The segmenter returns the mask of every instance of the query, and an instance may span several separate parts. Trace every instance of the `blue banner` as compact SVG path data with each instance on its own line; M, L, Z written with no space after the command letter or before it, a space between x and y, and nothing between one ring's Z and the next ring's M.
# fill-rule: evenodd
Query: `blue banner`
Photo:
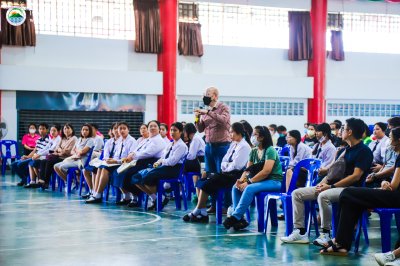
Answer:
M17 91L17 110L56 110L67 111L65 110L74 111L115 111L138 112L144 112L146 99L145 95L121 94L95 93L63 92L45 92L23 91Z

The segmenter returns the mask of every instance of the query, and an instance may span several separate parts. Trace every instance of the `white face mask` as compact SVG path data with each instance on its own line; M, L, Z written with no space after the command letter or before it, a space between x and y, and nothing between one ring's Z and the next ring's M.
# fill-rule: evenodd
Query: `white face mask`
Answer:
M251 136L251 140L250 138L251 143L255 146L258 146L259 145L259 141L258 141L256 136Z
M36 130L34 129L29 129L29 133L31 134L35 134L36 132Z
M307 130L307 135L311 138L313 138L315 135L315 131L313 130Z
M331 132L332 135L336 136L336 132L337 131L333 130Z

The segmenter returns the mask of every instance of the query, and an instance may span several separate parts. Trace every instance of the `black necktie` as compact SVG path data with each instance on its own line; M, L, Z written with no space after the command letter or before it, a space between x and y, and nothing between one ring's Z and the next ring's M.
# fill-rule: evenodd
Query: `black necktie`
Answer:
M110 156L108 157L113 158L114 154L115 145L115 141L113 141L113 144L110 152Z
M319 147L316 154L316 155L317 160L320 153L322 148L320 147Z
M372 153L374 153L376 149L379 142L380 141L376 141L374 148L372 149Z
M172 145L165 157L166 160L169 156L172 150L172 146L173 147Z
M143 146L145 146L145 145L149 140L148 139L136 150L139 151L140 151Z
M124 145L122 142L122 144L120 152L119 157L120 159L123 151Z
M232 162L234 160L232 158L235 152L236 146L238 145L236 145L233 150L228 160L228 162Z

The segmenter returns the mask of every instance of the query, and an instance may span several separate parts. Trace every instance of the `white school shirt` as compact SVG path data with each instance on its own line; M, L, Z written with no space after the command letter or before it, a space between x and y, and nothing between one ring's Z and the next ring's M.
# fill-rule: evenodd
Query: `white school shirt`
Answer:
M242 170L246 165L248 161L250 152L251 152L251 147L247 142L244 137L240 142L233 142L231 143L229 148L222 160L221 167L222 172L230 172L236 170Z
M130 135L128 135L124 140L121 135L118 141L118 145L116 147L116 151L114 154L113 159L117 160L117 161L123 158L126 158L130 152L131 151L137 148L137 144L138 146L136 139Z
M146 140L140 147L139 144L137 148L134 152L134 158L132 159L138 160L142 159L155 158L160 158L162 155L163 150L166 148L166 144L164 140L162 138L160 134L158 134L154 136L147 139Z
M161 158L161 164L164 166L174 166L177 164L182 164L187 153L188 149L188 148L184 142L180 138L176 143L174 142L170 142L166 148L164 149L163 154ZM169 154L168 158L166 158L168 152Z
M300 142L297 147L297 153L295 158L294 155L294 147L292 146L290 146L290 160L289 165L290 167L294 167L298 164L297 163L304 159L311 158L312 154L312 149L304 143Z
M196 133L190 143L189 150L189 152L187 156L187 160L193 160L197 158L199 156L204 156L205 152L205 143L203 139L197 134Z
M103 153L103 160L109 159L111 154L112 150L113 150L113 155L112 158L113 158L116 152L118 143L119 143L120 139L119 137L116 141L115 138L112 138L107 140L104 146ZM113 145L114 147L114 151L113 149Z
M102 150L104 145L104 141L103 138L99 137L101 136L96 135L94 138L94 143L95 143L94 147L94 151L100 151Z
M44 160L49 153L49 151L54 151L56 147L60 142L61 141L61 137L59 134L56 138L50 139L46 146L44 148L37 152L38 155L40 155L40 160Z
M171 142L171 141L166 135L163 139L168 146Z
M387 145L387 140L389 139L386 135L381 139L372 141L368 146L371 150L372 152L374 149L373 155L373 162L376 163L382 163L384 159L386 151Z
M331 164L335 159L336 152L337 150L335 146L333 144L331 140L328 140L321 148L321 143L319 144L318 149L319 149L321 149L318 155L318 157L314 156L316 159L320 159L322 162L321 167L325 167ZM318 152L318 150L317 149L317 154Z

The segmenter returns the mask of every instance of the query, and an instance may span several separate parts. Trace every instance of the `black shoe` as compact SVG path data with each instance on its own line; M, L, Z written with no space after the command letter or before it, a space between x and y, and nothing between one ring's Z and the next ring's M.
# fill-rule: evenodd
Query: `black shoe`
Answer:
M17 183L17 186L24 186L25 184L25 182L23 181L19 181L21 182Z
M102 202L102 198L96 198L92 196L93 197L91 197L84 202L89 204L93 203L100 203Z
M146 209L151 210L155 210L157 205L157 200L153 200L151 206L150 206Z
M208 223L209 221L209 217L208 215L204 216L200 214L196 216L192 213L188 213L190 214L186 214L182 219L186 222L199 223Z
M167 197L165 197L162 202L162 206L164 207L168 204L169 200L169 198Z
M44 190L49 188L49 184L47 183L39 183L42 190Z
M116 205L120 206L124 206L129 204L131 201L129 200L122 199L118 202L116 202Z
M247 227L249 224L243 217L242 219L237 222L237 223L233 225L234 230L237 231L241 230Z
M285 216L282 214L280 215L279 216L278 214L277 219L280 220L284 221L285 220Z
M237 223L240 221L235 218L236 217L231 216L229 217L228 217L224 220L223 224L226 229L228 230L232 227Z
M80 197L83 199L89 199L92 195L90 192L86 194Z
M140 206L139 202L135 199L132 199L127 205L127 207L134 208L140 207Z
M30 183L23 186L25 188L33 188L35 184L36 183Z

